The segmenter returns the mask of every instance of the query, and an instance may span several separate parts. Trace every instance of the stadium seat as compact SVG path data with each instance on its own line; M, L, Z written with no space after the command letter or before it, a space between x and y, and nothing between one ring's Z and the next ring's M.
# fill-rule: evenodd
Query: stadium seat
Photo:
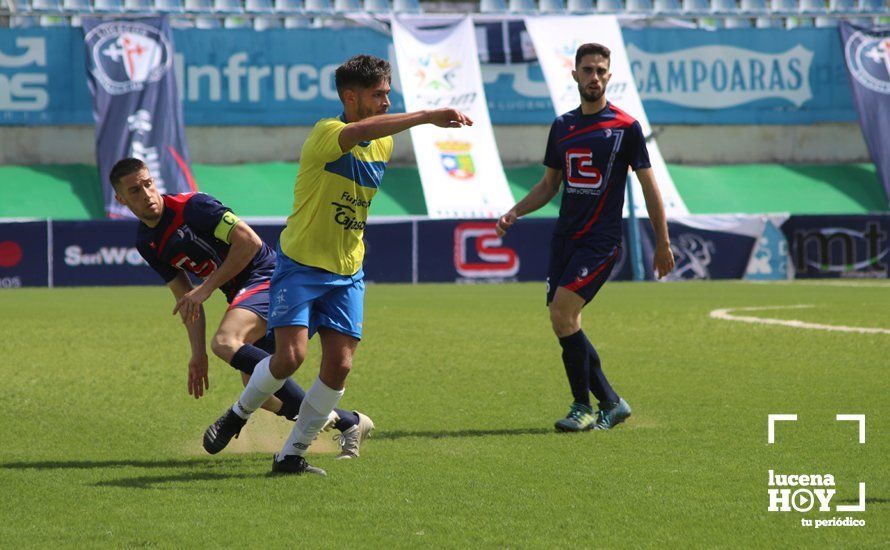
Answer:
M855 0L829 0L829 11L836 12L852 12L856 11L856 4Z
M69 26L67 18L61 15L43 15L39 17L39 25L42 27L64 27Z
M790 17L786 18L785 23L785 27L788 29L814 27L814 19L811 17L802 17L798 16L796 17Z
M252 26L251 20L249 18L239 15L232 15L224 18L223 24L223 28L230 29L251 28Z
M390 0L364 0L364 11L368 13L388 13L392 11L392 6Z
M183 7L182 0L155 0L154 7L157 11L164 13L180 13L184 11Z
M245 5L245 11L249 13L266 14L274 13L275 9L272 0L246 0Z
M334 12L339 13L352 13L361 12L362 10L361 0L334 0Z
M565 13L566 9L565 0L540 0L539 7L539 13L550 14Z
M798 11L798 6L795 0L771 0L770 10L773 14L788 15L796 14Z
M154 5L152 0L124 0L124 9L126 12L141 13L145 13L154 11Z
M653 8L651 0L627 0L626 12L636 14L649 14L652 12Z
M710 8L711 13L717 15L735 15L740 12L738 4L735 0L712 0Z
M599 13L616 13L624 11L624 7L621 0L597 0L597 7L596 11Z
M62 10L61 0L33 0L32 5L32 11L40 13L60 13ZM43 26L42 21L40 26Z
M590 13L595 11L594 8L593 0L567 0L567 11L570 13Z
M260 16L253 19L253 30L260 31L283 28L283 23L282 19L275 17Z
M770 11L766 0L741 0L739 8L739 12L743 14L756 16L759 15L765 15Z
M507 13L507 6L505 0L481 0L479 9L481 13Z
M653 8L654 13L664 15L679 14L681 11L681 6L678 0L655 0Z
M30 11L30 0L6 0L0 4L0 6L5 6L13 13L24 13Z
M208 13L214 11L213 6L213 0L185 0L184 7L186 12L197 13Z
M537 12L537 6L534 0L509 0L509 5L508 9L510 13L529 14Z
M62 5L63 10L70 13L88 13L93 10L92 6L89 0L63 0Z
M887 0L860 0L860 11L871 12L886 12L888 9L884 2Z
M213 0L213 10L217 13L236 14L240 14L244 12L244 9L241 0ZM226 27L229 28L240 28L238 27Z
M275 10L277 13L290 14L302 13L304 5L302 0L275 0L274 3Z
M304 12L312 14L328 14L333 13L333 6L330 0L306 0L304 7Z
M124 11L122 0L95 0L94 5L94 11L98 12L107 13L115 13Z
M201 16L197 16L194 21L195 24L195 28L204 30L211 29L218 29L222 27L222 20L216 17Z
M821 14L827 12L826 4L824 0L800 0L800 4L799 9L801 13Z
M682 10L684 14L691 15L704 15L710 13L711 6L708 0L682 0Z
M289 16L284 18L284 26L286 29L309 28L312 26L312 19L310 18L298 16Z
M754 26L754 21L752 18L744 17L727 17L724 21L724 26L729 29L736 28L749 28Z
M10 28L31 28L39 26L39 20L35 17L29 16L25 16L11 15L9 22Z
M393 5L393 11L397 13L406 13L417 14L422 12L422 8L420 4L419 0L394 0Z

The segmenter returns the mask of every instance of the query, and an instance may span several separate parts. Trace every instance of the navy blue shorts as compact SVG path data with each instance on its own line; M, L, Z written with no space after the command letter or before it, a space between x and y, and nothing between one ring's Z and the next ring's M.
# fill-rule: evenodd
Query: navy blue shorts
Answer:
M246 309L256 314L264 320L268 319L270 296L269 292L270 282L267 278L265 281L244 287L237 293L228 307L226 311L236 308Z
M614 265L620 254L620 244L581 242L556 235L552 238L547 281L547 305L551 303L558 287L564 287L582 297L586 303L591 301L608 278Z

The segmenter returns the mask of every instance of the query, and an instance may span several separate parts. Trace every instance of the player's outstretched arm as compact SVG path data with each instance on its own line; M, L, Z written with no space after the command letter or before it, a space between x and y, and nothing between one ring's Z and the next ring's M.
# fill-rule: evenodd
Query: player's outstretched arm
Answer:
M262 239L244 222L239 220L229 233L228 240L230 247L228 254L220 266L206 279L199 285L178 298L173 313L181 312L186 323L193 322L197 320L202 303L208 299L214 291L238 274L246 267L262 246Z
M339 144L342 152L347 152L361 142L393 135L422 124L433 124L440 127L451 128L458 128L464 126L470 126L474 123L468 116L453 108L441 108L433 110L426 110L407 113L386 114L369 117L357 122L347 124L339 134Z
M188 366L188 392L197 399L203 396L204 390L209 388L208 367L208 357L206 351L205 318L203 308L199 304L199 317L197 321L187 321L184 312L180 311L181 317L186 329L191 349L191 356ZM179 272L175 278L167 283L178 303L184 295L194 289L187 275L183 272Z
M550 202L559 190L562 179L562 171L547 167L545 173L541 180L530 190L528 194L498 220L496 226L496 233L502 237L506 232L516 221L520 217L537 210Z
M674 259L670 244L666 218L662 200L652 168L643 168L636 172L642 188L649 218L655 232L656 244L653 266L656 277L661 278L667 275L674 267Z

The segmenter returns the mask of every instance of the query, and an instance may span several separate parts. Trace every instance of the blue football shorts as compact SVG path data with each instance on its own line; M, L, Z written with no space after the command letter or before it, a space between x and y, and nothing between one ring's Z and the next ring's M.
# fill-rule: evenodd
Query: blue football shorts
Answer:
M563 287L581 296L587 304L593 299L608 278L620 253L620 244L609 242L596 243L590 242L581 242L559 236L553 236L551 247L547 281L547 305L552 302L558 287Z
M268 329L290 326L304 326L308 328L310 338L322 327L327 327L360 340L362 336L364 285L362 268L352 276L344 276L296 262L279 250L274 273L271 280L270 293L271 302L268 323Z

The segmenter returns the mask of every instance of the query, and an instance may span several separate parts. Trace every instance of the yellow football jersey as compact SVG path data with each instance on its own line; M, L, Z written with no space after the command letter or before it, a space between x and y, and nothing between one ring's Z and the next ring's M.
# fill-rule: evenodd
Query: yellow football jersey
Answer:
M391 136L360 143L344 154L339 147L339 134L346 125L343 116L323 119L316 123L302 147L300 166L295 185L293 210L281 235L280 244L282 251L294 261L342 275L353 275L361 268L364 254L363 234L372 200L381 182L386 166L392 154L393 141Z

